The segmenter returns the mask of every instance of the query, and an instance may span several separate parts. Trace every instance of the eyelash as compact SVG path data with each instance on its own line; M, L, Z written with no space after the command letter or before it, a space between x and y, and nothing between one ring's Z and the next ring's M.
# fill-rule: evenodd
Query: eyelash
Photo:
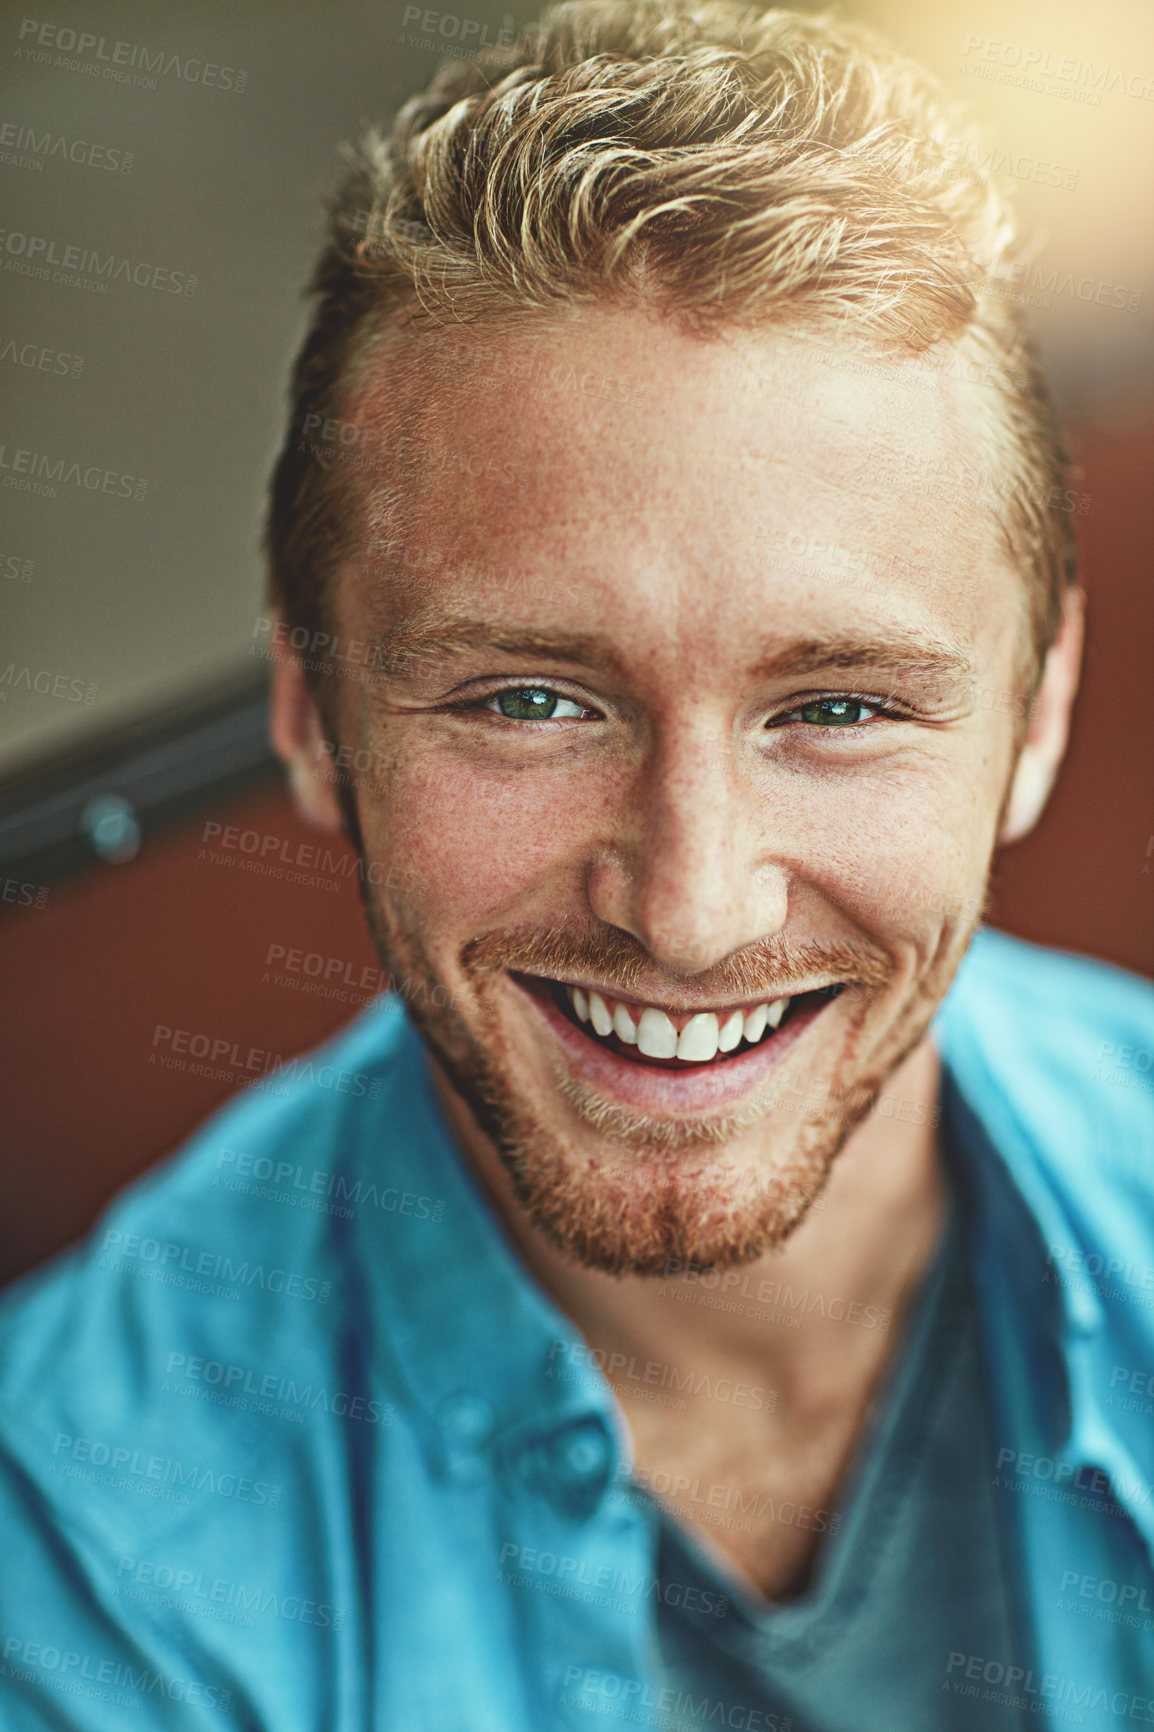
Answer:
M877 720L901 721L910 719L910 715L887 700L872 693L844 692L823 692L805 696L788 711L766 724L768 729L800 716L802 709L821 703L836 703L857 704L872 710L876 713L866 721L849 724L835 724L821 731L838 732L854 732L870 725ZM801 722L802 726L820 726Z
M542 721L517 720L503 716L489 707L496 699L509 692L530 691L542 691L588 710L594 710L584 699L541 682L521 681L502 686L480 695L446 703L443 707L451 713L460 714L474 713L495 715L497 719L522 728L535 725L543 725ZM546 724L554 718L544 718ZM560 720L578 720L566 717Z
M823 732L855 733L879 720L901 721L910 719L909 714L876 694L842 691L807 694L789 710L766 723L767 730L798 718L803 709L819 703L834 702L859 704L876 712L865 721L830 725L799 722L801 726L816 728ZM510 683L478 696L447 704L446 708L456 714L479 713L492 714L516 727L548 725L555 719L545 718L535 721L503 717L489 706L504 693L528 690L544 691L589 710L594 708L580 698L554 687L532 681ZM558 720L574 721L579 718L565 717Z

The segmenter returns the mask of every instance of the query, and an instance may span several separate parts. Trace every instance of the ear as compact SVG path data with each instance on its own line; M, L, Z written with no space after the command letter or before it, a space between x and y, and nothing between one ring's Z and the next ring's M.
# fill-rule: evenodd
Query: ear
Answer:
M1079 684L1084 634L1084 593L1076 587L1066 592L1059 631L1046 657L1043 672L1031 710L1026 737L1015 768L998 839L1000 845L1016 841L1032 830L1044 809L1066 749L1073 703Z
M325 731L321 716L298 657L290 650L274 643L274 667L270 698L270 739L288 771L290 786L297 811L306 823L328 831L341 832L343 824L332 759L325 745Z

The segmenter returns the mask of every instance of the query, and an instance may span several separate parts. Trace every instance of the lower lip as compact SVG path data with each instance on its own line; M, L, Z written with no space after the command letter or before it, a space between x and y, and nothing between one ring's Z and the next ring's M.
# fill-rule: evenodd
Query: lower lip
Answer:
M815 999L795 1011L781 1030L739 1056L704 1063L694 1069L637 1063L601 1044L570 1022L554 1002L549 984L511 975L513 982L535 1008L562 1049L571 1069L583 1082L626 1105L654 1115L674 1117L732 1106L755 1091L818 1016L837 999Z

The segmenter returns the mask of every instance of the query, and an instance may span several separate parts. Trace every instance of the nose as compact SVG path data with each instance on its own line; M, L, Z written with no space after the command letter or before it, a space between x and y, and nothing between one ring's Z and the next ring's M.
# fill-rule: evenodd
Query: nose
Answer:
M597 856L589 875L587 892L594 917L632 933L659 965L682 976L703 973L743 947L781 932L787 917L789 879L762 830L756 783L741 766L730 742L686 729L679 738L659 744L626 794L620 834Z

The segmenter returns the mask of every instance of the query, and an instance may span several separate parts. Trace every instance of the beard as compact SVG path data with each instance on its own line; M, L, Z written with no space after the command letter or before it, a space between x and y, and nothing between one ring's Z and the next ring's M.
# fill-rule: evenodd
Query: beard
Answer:
M366 911L381 963L471 1121L495 1151L530 1222L565 1258L610 1274L663 1275L688 1264L722 1270L753 1262L788 1239L820 1195L847 1137L869 1112L887 1076L922 1040L977 921L937 948L932 964L873 1051L865 1028L870 1002L894 978L894 962L868 942L797 945L776 937L758 942L691 980L702 1003L790 996L790 985L819 975L873 991L844 1002L837 1050L824 1075L810 1074L806 1095L783 1065L734 1111L697 1118L662 1119L629 1109L576 1079L559 1058L550 1057L554 1097L542 1099L514 1050L501 1011L501 982L512 970L553 979L594 978L625 995L654 973L642 944L615 927L493 930L461 947L457 989L441 976L420 934L371 898L369 873L362 872Z

